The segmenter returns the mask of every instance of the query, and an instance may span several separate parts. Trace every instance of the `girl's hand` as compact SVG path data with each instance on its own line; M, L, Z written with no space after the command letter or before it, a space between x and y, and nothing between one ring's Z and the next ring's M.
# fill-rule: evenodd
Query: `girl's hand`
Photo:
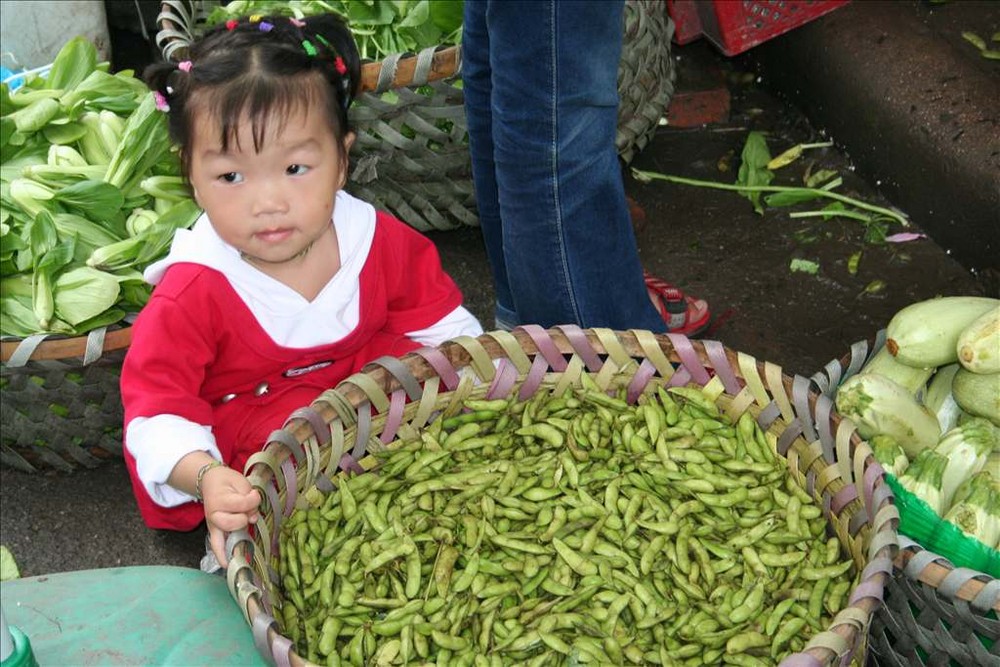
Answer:
M202 494L211 548L223 569L228 566L225 550L226 533L241 529L257 521L259 517L258 508L261 500L258 491L252 487L244 475L237 471L224 466L209 469L202 479Z

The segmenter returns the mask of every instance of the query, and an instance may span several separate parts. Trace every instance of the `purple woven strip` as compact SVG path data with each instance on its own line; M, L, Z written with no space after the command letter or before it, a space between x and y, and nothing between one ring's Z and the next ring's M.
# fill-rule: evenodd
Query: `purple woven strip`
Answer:
M860 508L854 515L850 517L848 525L849 532L852 537L857 535L857 534L864 525L870 523L870 518L866 508Z
M548 332L544 329L537 325L522 325L520 328L531 337L539 352L546 360L552 369L557 372L563 372L568 364L553 342Z
M702 364L689 339L685 336L678 334L672 334L668 333L667 336L681 360L684 366L690 374L692 379L702 387L709 382L711 378L706 369Z
M266 441L268 443L277 442L283 445L290 450L297 463L305 463L305 452L300 442L287 430L283 428L271 432Z
M831 502L831 509L833 513L839 515L843 509L847 505L858 497L857 490L854 484L849 484L840 489L837 493L833 495Z
M806 482L805 489L809 495L815 497L816 473L811 470L805 474L805 478Z
M406 395L403 390L398 389L392 393L389 411L386 417L386 422L380 437L383 443L389 443L394 439L397 431L402 421L406 400Z
M813 423L808 401L810 393L810 381L802 376L797 375L793 378L792 397L798 418L802 423L803 433L807 441L811 442L817 439L817 435Z
M517 379L517 367L508 359L504 358L500 360L497 371L489 388L486 395L488 399L506 398L510 395L511 390Z
M290 460L286 459L281 465L281 469L284 476L285 483L286 503L284 511L285 516L289 516L293 510L297 496L297 482L295 472L295 468Z
M757 425L761 427L765 431L770 428L774 421L776 419L781 416L781 410L776 402L772 401L757 415Z
M317 438L320 445L324 445L329 443L331 438L327 424L320 414L310 407L303 407L294 411L284 423L283 428L288 426L289 423L295 419L303 419L308 421Z
M253 560L254 546L247 529L240 529L232 532L227 535L224 544L225 548L225 552L228 558L232 558L235 547L239 542L246 542L246 559L248 562Z
M877 513L877 510L883 506L887 499L894 499L892 491L888 484L883 484L875 488L872 499L873 507L873 513Z
M666 384L668 387L683 386L691 382L692 378L690 373L687 368L680 366L671 377Z
M534 360L527 376L521 386L518 396L519 400L525 400L533 395L543 380L545 374L549 368L549 364L542 355L537 355Z
M422 392L420 383L400 360L394 357L388 356L382 356L370 363L381 366L391 374L401 385L412 400L418 400Z
M940 562L943 566L946 562L948 567L954 567L949 560L930 551L921 549L915 552L904 569L904 573L908 579L916 581L919 580L919 576L925 568L933 562Z
M458 385L460 380L456 371L448 359L438 348L425 347L414 351L428 362L445 384L449 390L454 390Z
M349 454L345 453L340 460L339 467L343 470L352 472L355 474L361 474L365 472L365 469Z
M657 372L655 367L648 359L644 359L635 373L629 385L627 392L627 399L629 404L634 404L638 397L651 379Z
M778 439L776 447L779 454L785 456L792 443L802 432L802 426L800 421L796 419L784 430Z
M870 514L874 515L876 509L873 505L873 496L875 484L879 479L884 479L884 471L881 465L873 459L873 463L866 468L863 474L865 499L866 505Z
M861 582L852 592L849 599L849 604L854 604L860 600L866 598L874 598L881 601L884 595L884 587L880 582L866 580Z
M742 388L742 385L734 373L726 355L724 347L721 342L713 340L707 340L703 342L706 353L714 368L716 374L722 381L727 393L733 396L737 395Z
M360 459L366 451L372 423L371 417L372 407L370 401L363 401L357 408L357 424L355 445L352 454L355 459Z
M576 325L559 325L556 328L562 331L574 350L583 360L590 371L595 373L600 371L602 363L597 353L591 345L587 338L586 334Z
M835 439L831 430L831 413L833 406L832 400L826 397L822 396L817 398L816 408L815 410L817 431L819 435L824 455L829 461L836 461L835 446Z
M855 342L851 347L851 356L848 367L844 373L844 379L848 378L858 373L863 366L868 356L868 344L866 340Z
M891 559L880 557L874 559L868 563L862 572L861 577L861 581L867 581L877 574L882 573L889 575L893 572L893 565Z
M292 649L292 641L281 635L277 635L272 645L272 655L277 667L290 667L290 653Z
M816 658L809 654L803 653L796 653L788 656L780 663L779 667L823 667L823 664Z
M271 509L271 513L274 518L275 525L272 537L272 547L277 544L277 537L283 522L284 516L279 510L280 502L276 486L273 482L267 484L263 487Z
M270 656L267 638L267 630L275 621L274 617L264 614L258 614L252 620L252 625L251 623L254 644L259 653L266 659Z
M315 478L314 483L318 490L325 494L327 494L335 490L335 487L327 476L320 471Z

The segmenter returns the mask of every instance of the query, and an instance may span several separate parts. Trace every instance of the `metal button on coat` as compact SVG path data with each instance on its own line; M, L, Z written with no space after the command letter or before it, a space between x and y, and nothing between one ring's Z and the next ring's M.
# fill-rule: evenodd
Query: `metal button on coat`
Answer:
M224 395L220 400L221 403L227 403L237 397L237 393L231 393Z
M265 394L269 391L269 386L267 382L261 382L254 390L254 395L259 397Z

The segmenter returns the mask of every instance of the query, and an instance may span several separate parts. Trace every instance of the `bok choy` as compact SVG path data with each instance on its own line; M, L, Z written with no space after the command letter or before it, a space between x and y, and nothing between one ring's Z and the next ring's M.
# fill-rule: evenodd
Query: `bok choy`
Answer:
M200 212L179 175L180 162L168 139L165 116L156 110L152 94L130 71L108 73L108 63L98 63L96 48L79 36L66 42L46 76L32 76L13 94L6 85L0 86L0 255L0 334L21 338L36 333L82 334L94 328L118 322L145 305L151 289L141 279L141 269L167 252L175 229L190 226Z

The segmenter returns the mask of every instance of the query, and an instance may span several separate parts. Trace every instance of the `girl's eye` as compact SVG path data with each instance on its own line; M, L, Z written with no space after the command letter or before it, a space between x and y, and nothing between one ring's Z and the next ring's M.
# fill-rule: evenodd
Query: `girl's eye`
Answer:
M234 184L239 183L243 181L243 175L237 172L227 172L219 177L223 182Z
M287 167L286 172L289 175L301 175L306 173L310 169L307 166L299 164L294 164Z

